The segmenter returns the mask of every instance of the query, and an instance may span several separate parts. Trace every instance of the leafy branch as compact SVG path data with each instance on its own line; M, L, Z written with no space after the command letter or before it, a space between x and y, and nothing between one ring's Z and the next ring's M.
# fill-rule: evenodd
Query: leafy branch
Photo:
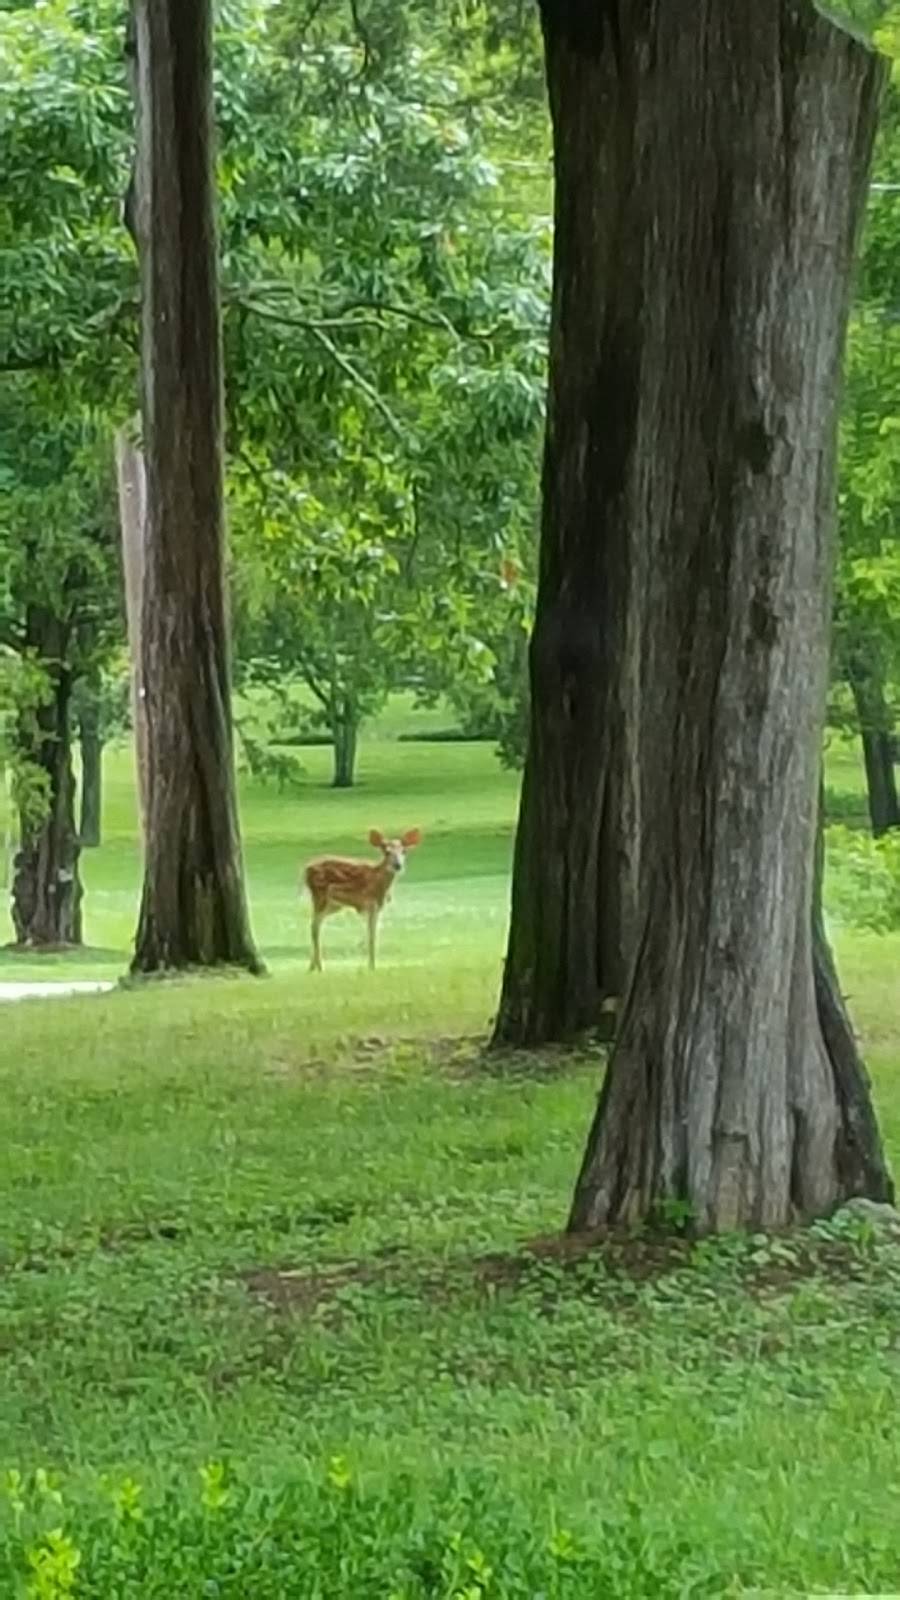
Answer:
M345 319L328 319L316 320L247 301L239 301L243 309L263 318L303 329L323 348L332 360L365 396L397 437L403 440L406 436L405 431L381 394L352 361L331 339L329 330L361 326L360 320L349 322Z
M332 315L311 316L293 307L288 309L247 297L247 291L236 288L225 294L225 304L238 306L252 314L306 330L351 331L367 328L386 333L390 326L378 317L397 318L431 330L446 333L458 343L471 342L490 345L500 330L460 329L446 314L436 309L426 312L385 300L370 298L356 298L346 302ZM289 287L277 284L256 284L250 291L251 295L261 291L267 294L290 293ZM370 311L379 315L371 319L354 316L358 311ZM520 329L523 335L530 330Z
M311 327L310 333L357 388L364 394L399 439L404 440L406 436L405 431L385 400L378 391L341 350L327 334L319 328Z

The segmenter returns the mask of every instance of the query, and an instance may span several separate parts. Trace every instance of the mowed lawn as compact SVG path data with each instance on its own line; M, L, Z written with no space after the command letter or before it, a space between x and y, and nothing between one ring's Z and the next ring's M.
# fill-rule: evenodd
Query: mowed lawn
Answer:
M320 1596L636 1596L818 1590L900 1592L898 1377L900 1254L862 1230L812 1246L735 1240L668 1252L647 1236L573 1263L522 1247L562 1226L602 1069L596 1056L487 1064L478 1052L499 988L517 784L485 746L397 744L383 739L364 747L359 790L342 796L327 789L328 751L302 751L307 780L295 795L244 784L243 816L253 921L271 976L146 986L98 998L0 1007L0 1595L26 1593L59 1530L80 1557L71 1582L33 1594ZM326 925L325 975L308 974L307 917L296 892L303 857L320 849L363 849L367 829L416 826L426 834L383 922L380 970L365 971L363 926L349 914ZM39 961L0 957L0 976L119 976L127 961L139 874L128 752L108 761L104 847L86 857L88 954ZM872 1066L883 1125L895 1162L900 1152L900 938L835 930L842 973Z
M489 955L499 961L508 906L508 883L518 778L502 771L489 745L403 743L385 739L371 741L362 752L358 788L338 794L329 787L331 756L326 748L313 748L297 753L303 768L303 787L286 793L248 781L242 782L242 815L253 928L268 965L275 974L309 963L308 906L299 891L302 864L310 855L331 850L375 859L366 837L373 826L391 834L418 825L426 836L383 919L384 963L421 965L440 983L442 970L460 959L475 967ZM0 978L119 977L127 964L135 926L140 877L140 848L136 833L131 753L121 748L107 756L103 846L83 854L85 937L90 949L75 956L31 960L0 955ZM326 965L356 971L365 952L365 925L350 914L329 921L325 935ZM0 944L12 935L4 904L0 918Z

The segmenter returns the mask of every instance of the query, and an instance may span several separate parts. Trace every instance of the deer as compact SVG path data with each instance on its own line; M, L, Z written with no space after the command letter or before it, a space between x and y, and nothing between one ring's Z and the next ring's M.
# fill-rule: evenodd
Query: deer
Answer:
M386 839L378 829L369 832L369 843L382 854L376 862L344 857L328 856L311 860L304 869L303 880L312 900L311 938L312 942L311 971L322 971L321 927L326 916L350 907L368 919L368 962L370 970L375 970L377 925L379 917L390 894L394 880L404 869L408 852L419 844L422 836L419 829L409 830L398 839Z

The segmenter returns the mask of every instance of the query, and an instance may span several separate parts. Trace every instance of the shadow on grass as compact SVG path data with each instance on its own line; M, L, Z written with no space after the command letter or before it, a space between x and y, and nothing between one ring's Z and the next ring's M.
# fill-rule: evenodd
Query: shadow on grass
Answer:
M8 944L0 947L0 970L14 979L22 975L23 966L33 967L49 979L56 973L68 973L72 968L103 967L118 964L125 970L131 957L127 951L100 947L78 946L55 947L39 949Z

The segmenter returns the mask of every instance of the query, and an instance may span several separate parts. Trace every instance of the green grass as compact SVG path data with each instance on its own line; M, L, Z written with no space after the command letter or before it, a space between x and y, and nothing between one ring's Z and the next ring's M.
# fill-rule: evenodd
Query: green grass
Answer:
M858 738L830 732L826 741L825 764L826 792L826 816L828 821L842 823L848 826L866 829L870 826L864 776Z
M419 706L412 691L400 691L392 694L377 714L367 720L364 726L365 744L393 741L411 736L439 735L458 725L458 716L442 697L431 708ZM280 736L289 739L308 730L320 704L305 685L295 684L284 699L260 688L237 697L236 708L238 717Z
M297 891L302 864L310 855L326 850L371 854L366 839L372 825L391 832L418 824L426 835L383 921L384 958L425 968L433 975L464 944L474 966L489 958L497 971L507 906L507 889L517 778L501 770L490 746L399 744L385 740L367 742L361 754L359 787L343 795L330 790L331 753L323 747L303 750L304 784L296 794L281 795L276 789L243 780L241 796L247 869L254 930L271 969L278 973L308 960L308 913ZM117 976L123 969L134 930L140 873L140 850L135 835L133 776L129 751L121 749L107 756L103 847L84 854L85 936L91 951L69 957L28 959L0 954L0 975L36 977L65 973L77 976ZM354 917L330 921L326 934L326 962L336 968L358 967L364 947L364 932Z
M24 1474L0 1500L0 1596L24 1594L30 1548L40 1595L60 1596L67 1551L44 1537L57 1525L82 1555L74 1593L95 1596L467 1596L645 1596L826 1588L900 1590L895 1527L900 1438L895 1422L899 1256L861 1233L834 1259L783 1262L769 1244L731 1241L654 1263L635 1277L606 1255L567 1270L551 1259L523 1273L522 1243L562 1224L599 1080L597 1059L546 1060L529 1073L488 1071L464 1037L483 1034L500 978L516 785L484 746L398 746L375 739L364 748L360 791L338 796L325 787L328 751L303 751L309 781L295 797L244 786L242 801L254 922L271 977L192 981L89 999L2 1008L3 1157L0 1166L0 1466ZM426 836L383 924L381 970L368 974L356 918L329 923L324 976L307 974L306 921L294 888L301 860L318 848L359 848L369 826L422 826ZM89 957L0 961L0 976L120 973L127 957L139 871L127 751L109 762L105 845L87 859ZM837 931L841 969L871 1062L884 1130L895 1159L900 1148L900 937ZM32 1476L38 1467L61 1473L62 1506ZM128 1513L127 1475L141 1482L143 1520Z

